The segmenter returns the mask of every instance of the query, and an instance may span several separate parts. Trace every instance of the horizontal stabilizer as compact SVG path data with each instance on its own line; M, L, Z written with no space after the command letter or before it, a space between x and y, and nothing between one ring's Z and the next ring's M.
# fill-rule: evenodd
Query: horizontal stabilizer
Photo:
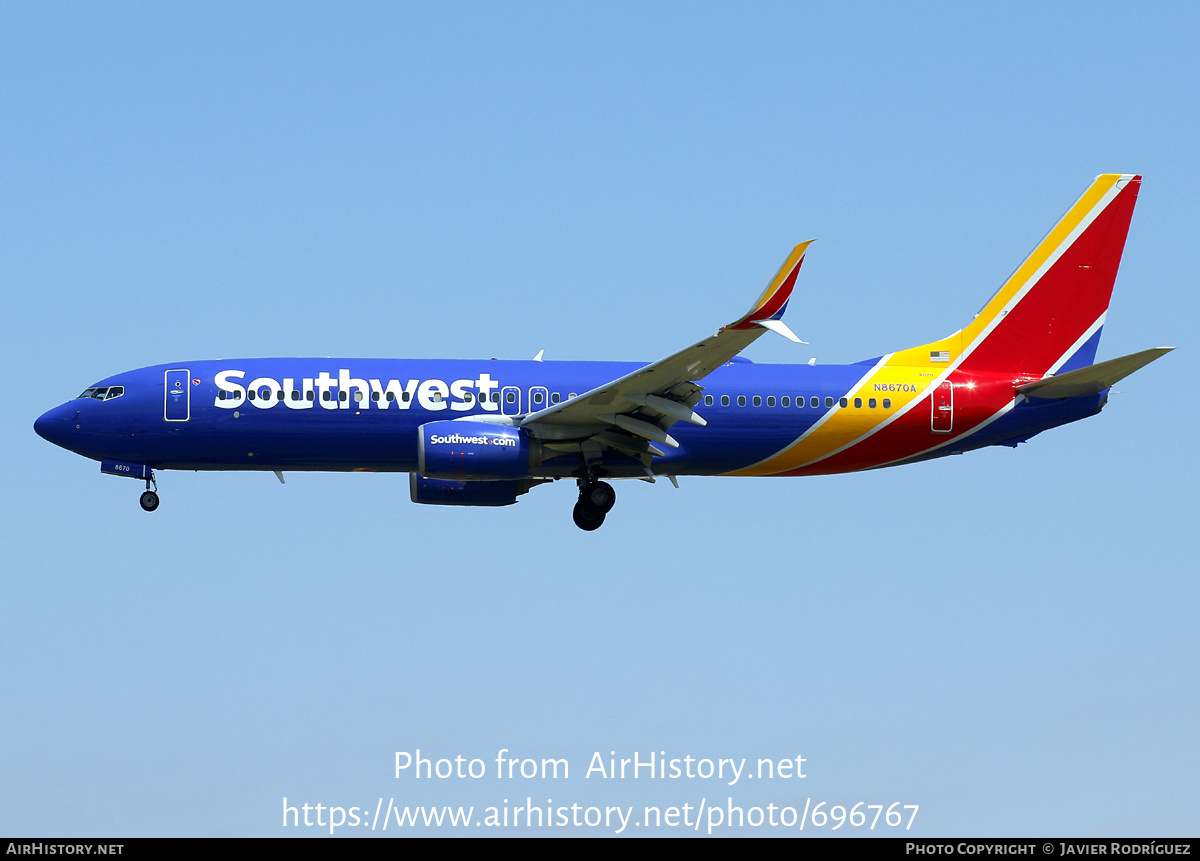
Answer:
M1029 397L1052 399L1061 399L1097 393L1111 387L1117 382L1174 349L1170 347L1161 347L1143 351L1075 370L1064 374L1049 377L1017 387L1017 391Z

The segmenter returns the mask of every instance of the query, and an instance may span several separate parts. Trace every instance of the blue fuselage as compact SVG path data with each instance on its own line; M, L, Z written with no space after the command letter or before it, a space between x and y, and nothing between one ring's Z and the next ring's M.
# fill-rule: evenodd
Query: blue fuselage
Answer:
M466 360L318 359L280 358L204 361L155 366L112 376L95 384L95 391L121 389L118 397L79 397L47 412L36 423L37 432L54 443L95 460L116 460L160 469L373 471L416 471L418 427L429 422L483 416L518 415L536 411L599 386L643 366L639 363ZM679 422L670 431L680 445L654 460L655 473L721 475L760 462L787 447L823 418L870 370L875 360L843 366L759 365L738 358L703 380L705 399L697 408L709 423L704 427ZM1021 403L1001 420L937 455L1024 438L1047 428L1096 413L1103 400L1099 396L1051 402ZM579 457L550 457L535 476L553 477L570 474ZM607 451L605 461L615 475L627 466L636 475L642 468L633 458Z

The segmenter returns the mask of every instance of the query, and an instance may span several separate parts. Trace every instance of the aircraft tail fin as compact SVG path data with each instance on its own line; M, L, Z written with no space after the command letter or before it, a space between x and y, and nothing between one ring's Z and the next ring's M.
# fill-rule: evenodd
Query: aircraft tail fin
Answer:
M961 367L965 370L1009 370L1040 375L1066 372L1093 364L1142 177L1129 174L1101 174L967 326L952 337L904 352L911 363Z

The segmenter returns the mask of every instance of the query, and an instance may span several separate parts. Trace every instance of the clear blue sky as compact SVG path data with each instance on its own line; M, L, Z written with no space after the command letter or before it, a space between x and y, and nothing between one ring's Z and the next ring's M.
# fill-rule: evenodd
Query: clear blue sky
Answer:
M0 350L10 382L0 415L0 440L8 460L0 522L0 833L36 835L280 835L282 803L475 805L523 801L609 805L891 803L920 804L912 835L1194 835L1200 822L1196 399L1180 389L1195 367L1199 14L1193 4L449 5L9 4L0 10ZM571 487L543 487L504 510L412 506L405 476L377 475L164 474L158 513L138 509L135 487L34 436L33 418L102 377L141 365L215 357L314 355L656 360L742 313L794 242L816 237L786 320L811 348L768 335L747 352L758 362L852 362L943 336L964 324L1097 173L1145 175L1099 358L1170 344L1178 351L1122 383L1103 414L1022 445L870 474L791 480L681 479L681 489L627 481L603 530L585 535L570 523ZM593 751L721 758L806 757L804 781L603 781L582 777ZM425 755L567 757L568 781L395 780L394 752L420 748Z

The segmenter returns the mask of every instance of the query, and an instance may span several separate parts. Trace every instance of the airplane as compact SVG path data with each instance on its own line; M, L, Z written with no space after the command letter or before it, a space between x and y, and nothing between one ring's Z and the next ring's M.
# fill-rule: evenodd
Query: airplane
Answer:
M1100 413L1113 384L1173 349L1165 346L1095 364L1097 348L1142 177L1133 174L1101 174L973 319L947 338L847 365L756 364L738 354L768 330L800 342L782 320L810 242L795 246L748 313L688 347L653 364L559 361L437 360L278 358L178 362L144 368L105 378L35 420L35 431L48 441L101 463L101 472L146 482L139 502L146 512L158 509L157 473L164 470L256 470L274 472L282 483L285 471L377 471L409 473L412 502L438 505L505 506L541 483L574 479L579 489L572 520L584 531L597 530L616 501L610 480L667 478L678 487L677 476L806 476L896 466L995 445L1016 447L1042 431Z

